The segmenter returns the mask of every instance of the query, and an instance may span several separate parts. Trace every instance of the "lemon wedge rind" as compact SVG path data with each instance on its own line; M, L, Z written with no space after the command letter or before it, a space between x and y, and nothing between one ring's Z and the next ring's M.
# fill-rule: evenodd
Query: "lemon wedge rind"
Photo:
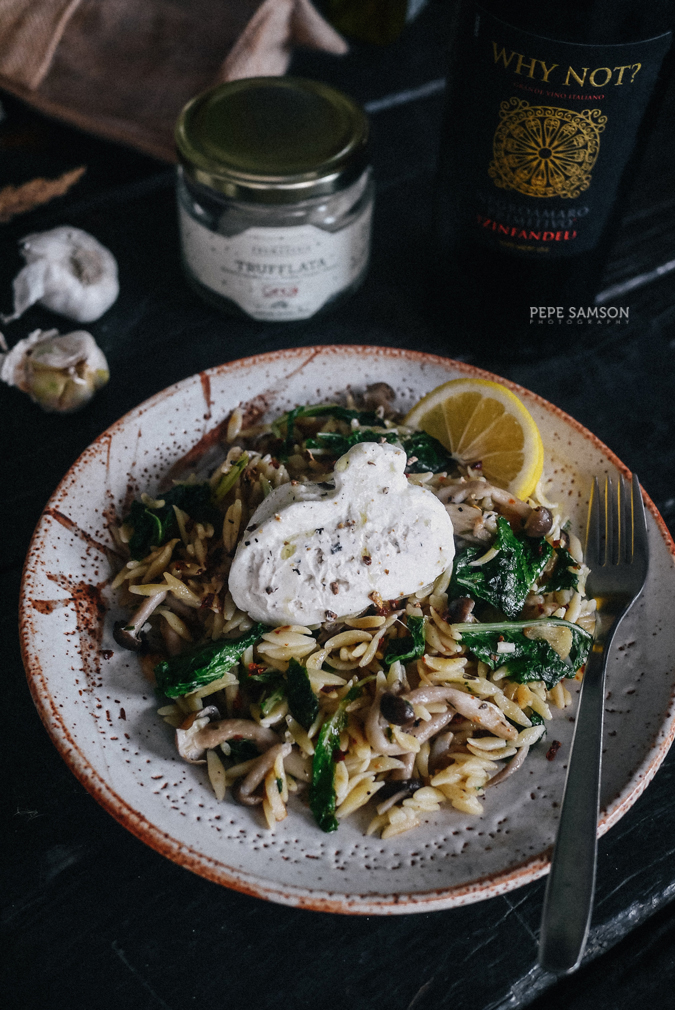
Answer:
M406 416L404 424L423 430L439 440L458 462L464 465L480 462L482 472L487 479L508 490L516 497L524 499L533 493L543 471L544 449L537 425L529 412L518 397L504 385L489 380L476 378L461 378L446 382L425 395Z

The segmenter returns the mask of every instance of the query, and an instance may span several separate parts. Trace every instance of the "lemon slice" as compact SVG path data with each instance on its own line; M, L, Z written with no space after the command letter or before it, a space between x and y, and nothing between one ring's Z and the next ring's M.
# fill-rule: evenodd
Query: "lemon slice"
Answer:
M489 380L467 378L448 381L429 393L409 412L404 421L406 425L423 430L440 441L459 463L470 465L480 461L485 478L523 499L532 494L543 471L544 449L536 423L518 398L508 388Z

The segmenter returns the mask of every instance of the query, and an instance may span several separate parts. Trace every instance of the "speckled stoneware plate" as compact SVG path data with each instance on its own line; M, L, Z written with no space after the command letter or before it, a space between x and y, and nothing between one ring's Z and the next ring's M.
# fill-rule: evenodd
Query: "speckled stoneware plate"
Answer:
M362 834L371 814L354 815L334 834L322 834L301 802L292 802L292 813L270 834L257 811L215 800L203 769L178 760L170 728L155 715L159 700L142 676L136 656L117 649L110 632L118 616L106 593L110 575L108 526L142 488L153 493L172 466L177 474L186 460L198 466L214 448L230 411L241 403L249 416L273 417L297 404L321 401L384 379L396 389L398 407L405 411L425 393L446 380L466 375L494 378L463 363L400 349L346 346L292 349L237 361L190 378L154 396L113 425L87 449L63 479L38 524L26 562L21 613L23 656L34 701L57 748L80 781L113 816L149 845L176 862L212 880L253 895L296 906L343 913L380 914L422 912L463 904L509 891L547 872L573 728L572 712L558 713L548 736L563 743L555 761L545 760L546 744L534 748L521 772L487 793L484 816L479 820L445 808L416 830L384 841ZM675 636L671 602L675 581L674 546L653 504L647 499L651 565L645 592L624 623L609 664L600 833L611 827L638 798L662 762L674 736ZM537 420L546 447L545 488L550 499L563 502L578 530L583 528L591 475L626 471L618 459L590 433L553 406L525 390L509 383Z

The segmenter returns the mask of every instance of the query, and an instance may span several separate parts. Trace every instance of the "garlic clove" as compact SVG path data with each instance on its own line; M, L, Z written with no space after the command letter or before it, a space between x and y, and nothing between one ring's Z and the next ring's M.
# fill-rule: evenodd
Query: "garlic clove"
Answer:
M119 293L117 262L111 252L86 231L68 226L62 226L47 232L31 234L21 240L21 252L26 264L13 281L14 301L14 314L3 317L5 322L19 318L26 309L37 302L53 311L79 322L91 322L97 320L115 301Z
M60 335L57 330L42 331L37 330L13 347L8 353L0 355L0 379L21 389L45 410L51 412L69 413L82 408L109 379L109 370L105 356L89 332L81 331Z
M27 337L20 341L12 348L0 356L0 379L10 385L16 386L25 392L29 391L25 384L24 369L24 363L27 357L38 342L48 340L59 335L56 329L46 331L36 330ZM3 349L7 347L3 336Z
M56 412L66 393L66 388L70 382L70 378L67 372L51 369L38 369L31 369L29 388L24 391L29 393L34 402L38 403L45 410L49 412Z
M23 268L16 277L13 283L14 299L14 315L2 318L7 322L20 317L29 307L41 299L46 294L46 275L48 268L48 262L43 259L32 263Z

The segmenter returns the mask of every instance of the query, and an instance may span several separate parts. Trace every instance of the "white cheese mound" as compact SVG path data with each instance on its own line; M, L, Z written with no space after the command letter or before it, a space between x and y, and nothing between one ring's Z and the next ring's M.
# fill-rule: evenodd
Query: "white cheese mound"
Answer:
M362 443L353 446L337 463L331 483L285 484L273 491L256 510L237 549L229 576L229 588L236 605L256 620L274 626L289 624L313 625L360 612L372 604L374 593L389 601L413 594L431 583L451 565L454 555L453 525L443 505L431 491L408 482L405 474L406 454L390 444Z

